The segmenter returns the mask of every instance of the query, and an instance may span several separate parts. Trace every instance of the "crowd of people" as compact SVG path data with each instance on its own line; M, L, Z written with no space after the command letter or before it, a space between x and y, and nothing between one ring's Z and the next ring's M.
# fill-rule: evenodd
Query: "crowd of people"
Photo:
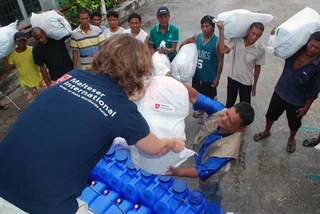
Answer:
M0 145L0 162L5 164L0 169L0 207L8 213L75 213L78 208L77 198L84 187L91 170L109 149L114 139L120 136L126 139L128 145L135 145L145 153L153 155L163 154L169 151L180 152L185 146L185 138L160 139L150 132L148 125L137 109L134 102L142 97L146 89L145 81L152 73L152 55L156 52L167 55L170 61L174 60L178 50L179 28L170 23L170 13L168 8L164 6L158 9L156 16L159 23L151 28L149 34L141 29L141 16L135 12L128 17L129 29L125 29L119 26L118 13L114 11L108 12L107 17L109 27L101 26L101 13L96 11L91 14L85 9L79 9L78 14L79 26L71 32L70 46L73 56L69 55L64 38L56 40L47 37L45 32L39 27L32 28L32 35L38 43L33 47L27 45L27 35L22 32L15 33L14 39L18 47L2 61L7 69L17 69L25 98L31 103L21 115ZM201 32L185 40L180 46L190 43L195 43L198 50L198 62L191 86L184 84L188 91L190 104L193 104L193 116L197 118L204 113L208 116L204 125L200 130L194 141L193 149L198 153L195 157L196 166L189 168L177 168L171 167L165 175L198 178L200 188L208 202L215 202L222 205L221 178L229 171L231 161L238 157L242 132L254 121L255 113L251 104L251 96L255 96L261 68L265 63L265 50L258 40L264 32L264 25L259 22L253 22L247 31L247 36L229 40L225 43L223 22L219 21L215 24L214 16L206 15L200 20ZM296 150L295 136L301 124L301 119L307 113L320 90L320 32L315 32L311 36L307 44L291 57L285 60L283 71L272 96L266 116L266 125L265 130L254 135L254 140L259 141L271 135L270 129L274 122L286 111L290 133L287 144L287 152L292 153ZM228 74L226 106L216 100L218 87L223 68L224 54L232 54L232 66ZM316 139L303 141L303 146L312 146L320 142L320 136ZM215 25L219 28L219 36L214 34ZM241 102L235 104L238 94ZM159 45L165 40L165 47ZM3 110L8 107L1 104Z

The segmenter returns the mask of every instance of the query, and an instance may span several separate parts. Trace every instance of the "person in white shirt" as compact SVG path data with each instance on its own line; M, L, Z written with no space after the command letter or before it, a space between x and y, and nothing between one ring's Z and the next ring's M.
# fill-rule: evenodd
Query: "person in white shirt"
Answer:
M125 30L124 33L130 34L137 39L142 42L146 44L149 44L149 35L145 31L141 29L141 15L140 15L137 13L133 13L128 17L128 21L130 28L130 29Z
M106 39L110 38L112 36L117 34L121 34L123 33L125 29L118 25L119 21L118 19L119 15L116 11L109 11L107 14L107 19L109 26L103 33Z

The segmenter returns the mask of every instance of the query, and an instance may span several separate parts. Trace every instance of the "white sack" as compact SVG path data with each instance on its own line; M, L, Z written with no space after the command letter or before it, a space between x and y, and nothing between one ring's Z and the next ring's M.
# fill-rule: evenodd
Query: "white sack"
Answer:
M0 28L0 57L2 58L7 56L15 49L16 45L14 39L14 35L17 31L18 33L17 26L18 21L17 21L5 26Z
M157 52L154 53L152 57L153 65L153 75L156 76L164 76L168 73L166 72L170 72L170 70L171 64L169 59L165 54L161 54Z
M290 57L294 54L308 42L308 40L313 33L320 30L320 15L314 10L307 7L302 10L290 18L285 22L276 28L274 35L270 35L267 49L273 54L281 58L286 59Z
M185 124L184 119L189 115L189 101L187 89L178 81L170 77L162 76L158 76L151 78L149 87L147 89L144 98L143 98L137 102L138 109L146 120L150 128L150 131L159 138L170 138L174 137L181 138L185 138ZM170 165L171 166L177 167L190 157L196 153L193 151L185 148L181 153L176 153L171 150L167 153L163 155L149 155L144 153L135 146L131 146L131 158L136 167L154 174L162 174L169 170Z
M187 44L182 47L172 62L171 67L171 73L174 78L184 83L190 81L194 75L196 69L198 57L198 51L195 43L190 43L192 44Z
M56 12L51 10L51 11L46 12L39 14L32 13L31 19L31 23L32 27L38 27L42 28L45 33L46 33L47 37L57 40L59 40L66 36L70 35L72 31L72 29L70 25L63 16L60 15Z
M268 14L258 13L254 13L244 9L235 9L237 10L227 11L222 13L218 15L216 19L220 21L223 21L224 25L224 36L225 40L228 40L232 38L238 38L247 36L247 31L252 23L255 22L260 22L264 24L264 25L271 21L274 17L272 15ZM215 27L215 33L218 37L219 35L219 31L217 27Z

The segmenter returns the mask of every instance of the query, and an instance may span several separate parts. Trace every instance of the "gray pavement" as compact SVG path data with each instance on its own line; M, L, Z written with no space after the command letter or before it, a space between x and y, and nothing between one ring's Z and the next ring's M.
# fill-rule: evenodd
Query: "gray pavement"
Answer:
M293 154L289 154L285 151L289 133L285 114L274 124L271 137L260 142L253 142L254 133L263 130L265 122L264 117L275 85L282 71L284 61L267 53L266 60L266 65L262 67L262 71L257 88L257 96L252 100L252 104L256 111L256 118L253 124L249 127L244 135L242 150L240 157L223 181L223 200L222 207L225 212L233 211L239 214L253 214L290 213L295 214L320 213L320 182L305 178L310 174L320 174L319 162L320 158L320 152L312 148L303 148L300 143L305 138L318 136L316 132L299 131L297 135L297 151ZM143 28L148 32L153 25L158 24L155 16L158 6L167 5L171 13L171 22L180 28L180 42L200 31L200 19L205 15L209 14L216 17L219 13L229 10L243 8L254 12L269 13L275 16L272 22L267 26L264 35L260 40L261 44L267 42L271 28L276 24L281 23L306 6L310 7L320 12L320 0L306 1L291 0L283 1L271 0L267 1L247 0L226 0L222 1L210 0L176 0L172 1L160 0L148 0L144 6L136 11L142 15L144 24ZM309 112L303 119L303 126L319 127L319 111L320 101L316 100ZM224 104L226 99L226 85L227 73L230 66L230 57L226 56L224 69L218 90L218 99ZM198 120L193 118L190 110L190 115L186 120L187 142L190 146L200 126ZM193 190L198 187L196 179L186 179ZM188 160L183 167L193 166L193 160Z

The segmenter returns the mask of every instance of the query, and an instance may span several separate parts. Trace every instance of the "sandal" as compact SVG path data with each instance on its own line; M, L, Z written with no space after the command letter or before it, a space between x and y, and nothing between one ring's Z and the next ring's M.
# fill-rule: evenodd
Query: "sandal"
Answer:
M204 112L202 111L194 111L193 113L193 117L196 118L197 118L204 114Z
M317 142L316 138L311 138L313 139L305 139L302 143L303 146L308 147L313 147L317 145L318 144L320 143L318 142Z
M5 110L6 110L10 107L6 104L1 104L0 107L0 109Z
M287 152L290 153L294 153L296 149L296 145L295 140L294 142L290 144L288 142L287 147Z
M271 134L264 136L261 134L264 132L259 132L261 133L256 133L253 138L255 142L256 141L257 142L261 140L270 136L271 136Z

